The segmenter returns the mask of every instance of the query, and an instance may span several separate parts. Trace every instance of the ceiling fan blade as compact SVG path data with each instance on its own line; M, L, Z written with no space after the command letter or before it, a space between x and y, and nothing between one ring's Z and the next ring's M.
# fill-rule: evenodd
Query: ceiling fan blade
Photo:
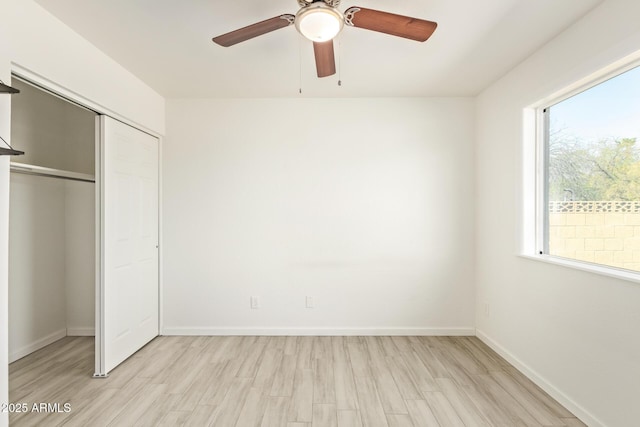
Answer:
M369 9L358 7L351 7L345 11L345 21L348 25L405 38L421 42L426 41L433 33L437 27L437 23L430 21Z
M277 17L271 18L222 35L212 38L213 42L225 47L229 47L236 44L256 37L293 24L295 20L295 16L290 14L285 14Z
M330 76L336 73L336 69L335 60L333 40L323 42L313 42L317 72L317 76L320 78Z

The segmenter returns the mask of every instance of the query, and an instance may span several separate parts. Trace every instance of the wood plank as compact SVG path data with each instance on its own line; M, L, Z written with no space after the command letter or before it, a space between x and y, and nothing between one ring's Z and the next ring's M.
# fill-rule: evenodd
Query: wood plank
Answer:
M443 426L460 427L465 427L464 423L458 415L453 407L444 394L440 392L425 392L424 394L426 402L427 402L439 424Z
M333 363L331 359L317 358L314 363L315 367L314 372L314 392L313 403L315 404L330 403L335 404L336 400L335 391L335 384L333 367Z
M237 359L240 353L239 349L244 341L243 337L231 336L225 336L217 340L214 347L210 347L211 351L210 356L210 363L219 363Z
M377 358L371 360L371 369L373 374L373 378L376 384L377 391L385 413L407 413L407 408L401 394L385 361Z
M488 372L467 350L464 346L460 344L460 337L439 337L439 341L446 343L444 346L449 353L457 360L460 366L464 369L466 373L473 375L474 374L486 374Z
M266 349L258 370L253 381L253 387L262 387L266 389L270 389L274 379L276 371L280 365L283 355L283 351L279 349L270 349Z
M440 388L437 383L421 359L415 351L413 351L404 353L401 355L408 369L409 374L418 389L423 392L426 391L436 391Z
M500 403L493 400L480 388L477 386L470 386L458 385L473 403L474 407L480 412L487 421L489 425L504 426L510 426L515 422L502 409Z
M168 388L166 384L149 384L144 386L140 393L136 394L134 398L130 400L109 425L111 426L134 425L140 418L145 416L153 405L161 398L162 394L168 391Z
M80 426L91 425L108 425L112 420L116 418L129 402L134 399L139 395L147 384L147 380L144 379L134 378L120 389L114 389L118 393L114 393L108 403L101 407L91 406L90 410L82 413L74 414L74 417L70 418L66 425Z
M297 369L294 378L293 395L290 406L288 419L289 421L312 422L312 413L314 382L314 372L310 369Z
M371 377L372 373L369 367L368 358L365 348L361 343L355 343L349 342L347 345L348 352L352 367L354 377Z
M298 338L297 336L287 336L285 340L285 344L284 349L283 351L284 355L295 355L297 354Z
M439 359L429 348L425 339L426 337L420 337L421 345L411 344L414 351L419 357L433 378L451 378L451 374L449 372Z
M399 352L403 353L408 352L413 350L411 341L405 336L394 336L393 335L392 340Z
M262 388L251 387L249 391L244 404L240 412L236 425L248 427L259 427L262 423L269 399L268 393Z
M337 427L338 425L336 404L313 404L313 416L312 427Z
M566 427L588 427L587 425L580 420L576 418L562 418L563 422L565 423Z
M119 398L119 394L122 394L122 390L116 389L106 389L97 395L92 405L82 406L73 405L71 415L68 420L62 423L63 425L71 427L91 425L101 418L101 413L108 410L109 406L113 404L113 401ZM10 425L18 425L18 419L11 417L11 421ZM141 389L144 383L141 379L140 381L140 387Z
M362 422L358 411L352 410L337 410L337 423L338 427L362 427Z
M346 346L346 342L345 337L337 336L333 336L335 337L331 337L332 357L334 362L340 362L347 363L349 362L349 358Z
M255 377L261 361L263 355L266 348L266 342L262 341L253 343L249 346L241 364L236 375L237 377L246 378L253 378Z
M222 403L235 377L232 369L227 371L228 361L215 363L215 368L218 373L215 378L202 395L198 403L199 405L210 406L217 406Z
M373 359L373 358L377 359L382 360L386 357L385 352L382 346L381 337L369 336L364 337L365 343L365 347L368 354L369 359Z
M474 337L461 337L458 341L460 345L464 347L475 360L479 364L487 371L501 371L506 363L506 362L494 353L495 356L487 354L483 347L477 345L478 339Z
M358 394L358 403L360 410L362 421L364 427L384 427L388 426L386 419L384 410L376 389L375 383L371 377L357 376L355 378L356 389Z
M225 369L235 376L237 376L243 364L248 356L250 350L256 342L258 337L248 336L236 337L236 345L231 348L231 354L228 355L229 359Z
M357 393L355 387L351 365L347 360L344 361L340 360L334 362L333 369L334 373L335 393L336 405L338 410L358 410L357 397Z
M281 350L284 354L284 350L286 343L286 337L284 336L273 336L268 338L267 349L277 350Z
M211 423L212 426L226 427L235 425L242 409L246 402L246 398L251 387L251 379L241 378L234 378L223 401L218 407L214 419Z
M427 402L423 400L410 400L406 402L411 417L413 421L414 425L422 427L440 427L440 424L439 424Z
M157 427L171 427L184 425L188 419L191 415L191 411L169 411L160 422Z
M396 357L387 357L386 359L392 376L400 392L404 399L411 399L418 400L424 398L413 381L411 374L403 358L399 355Z
M574 418L572 413L565 408L559 403L538 386L530 380L522 373L512 366L506 369L507 374L508 373L533 396L540 401L559 418Z
M179 400L173 405L173 409L181 411L192 411L200 402L203 396L208 390L211 384L217 384L222 375L227 362L219 363L210 363L204 358L205 364L200 367L200 371L195 371L198 375L196 379L192 382L190 387L183 393L179 396ZM221 402L222 398L218 400Z
M390 336L385 336L383 337L379 337L379 342L385 356L389 356L393 357L399 355L400 351Z
M513 423L520 421L525 425L529 427L541 427L541 424L530 414L489 375L478 375L474 377L483 393L487 398L491 399L491 401L508 415Z
M168 393L175 394L184 394L194 382L201 376L205 366L209 364L206 358L202 357L203 352L201 348L191 348L182 354L188 357L181 358L185 363L176 364L171 375L163 383L167 385Z
M284 354L279 367L275 373L275 375L269 396L278 396L283 397L292 396L293 391L294 379L296 368L297 356L294 354Z
M411 416L408 414L387 414L387 420L390 427L414 427L414 425Z
M181 397L181 395L173 394L163 393L145 413L140 417L138 419L134 425L134 427L155 427L160 424L170 410Z
M436 380L443 393L460 418L464 423L466 427L488 427L489 423L466 393L458 387L458 386L453 380L446 378L441 378Z
M530 413L537 422L544 426L564 426L565 424L560 418L555 416L544 404L537 400L521 385L510 375L501 371L493 371L489 374L497 383L521 405L526 411Z
M184 425L188 427L196 427L209 426L212 421L218 413L218 406L198 405L191 413L191 415L186 421Z
M181 358L182 354L187 351L187 346L166 340L158 342L157 354L152 357L147 356L145 359L146 361L141 367L136 376L143 378L155 378L158 383L162 382L168 366L170 366ZM117 371L120 367L120 366L114 370ZM127 361L126 365L130 364Z
M298 369L313 369L312 360L311 356L313 347L314 337L305 336L299 338L298 342L298 346L297 361L296 365Z
M331 337L325 336L319 336L313 338L313 346L312 357L316 359L325 359L332 360L332 350Z
M261 427L281 427L287 424L287 417L289 410L290 398L284 397L269 397L268 400L267 407L262 420ZM228 426L234 425L236 424L228 424Z
M485 354L490 358L496 362L502 369L509 368L513 366L501 356L497 353L481 340L476 337L467 337L467 342Z

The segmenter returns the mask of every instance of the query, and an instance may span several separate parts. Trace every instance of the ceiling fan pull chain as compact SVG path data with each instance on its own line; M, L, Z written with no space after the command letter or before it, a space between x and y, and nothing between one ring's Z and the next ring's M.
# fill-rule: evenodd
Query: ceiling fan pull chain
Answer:
M339 37L338 40L338 86L340 87L342 86L341 75L341 70L342 48L341 37Z
M301 36L298 36L299 42L299 94L302 94L302 40Z
M357 7L351 7L344 12L344 20L345 24L350 26L354 26L354 25L352 21L353 18L357 12L361 11L361 9Z

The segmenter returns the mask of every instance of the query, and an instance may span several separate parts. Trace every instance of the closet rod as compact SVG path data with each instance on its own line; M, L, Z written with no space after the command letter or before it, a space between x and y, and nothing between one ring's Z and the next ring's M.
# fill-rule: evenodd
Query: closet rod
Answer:
M95 177L92 175L55 169L32 165L12 162L10 162L10 168L11 172L47 177L54 178L78 181L95 183Z

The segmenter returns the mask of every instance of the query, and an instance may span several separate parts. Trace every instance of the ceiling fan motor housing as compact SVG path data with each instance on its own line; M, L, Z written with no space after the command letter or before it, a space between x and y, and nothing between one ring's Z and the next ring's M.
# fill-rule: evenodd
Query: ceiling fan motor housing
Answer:
M322 2L326 4L331 7L337 8L342 0L298 0L298 4L302 7L308 6L309 5L313 3Z

